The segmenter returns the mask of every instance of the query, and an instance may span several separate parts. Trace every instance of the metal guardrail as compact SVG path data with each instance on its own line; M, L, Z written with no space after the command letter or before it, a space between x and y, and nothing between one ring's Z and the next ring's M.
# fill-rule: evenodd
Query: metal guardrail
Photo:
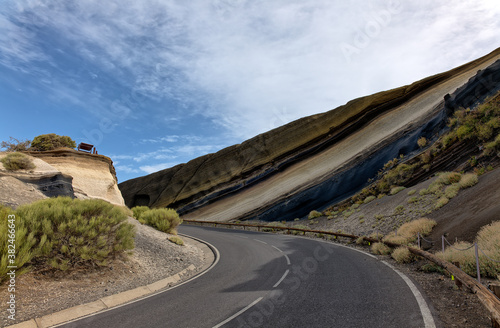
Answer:
M477 295L478 298L485 307L491 314L492 327L500 328L500 299L495 296L487 287L474 279L459 268L452 264L440 259L433 254L423 250L405 245L403 245L362 236L363 240L370 242L381 242L391 247L406 247L412 253L422 257L438 265L446 270L464 285ZM260 232L265 229L291 231L295 231L304 233L312 233L354 239L359 239L361 236L347 234L336 232L288 227L250 224L209 221L203 221L184 219L183 222L192 224L211 225L215 227L220 226L236 226L245 228L253 228Z

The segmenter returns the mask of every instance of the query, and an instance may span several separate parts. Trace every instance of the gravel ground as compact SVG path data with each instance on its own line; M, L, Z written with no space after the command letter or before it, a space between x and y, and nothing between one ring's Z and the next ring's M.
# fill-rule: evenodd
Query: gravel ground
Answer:
M16 286L16 322L7 318L6 303L2 300L7 300L9 296L5 283L1 288L0 293L1 304L0 310L3 314L0 319L0 327L3 327L56 312L74 306L94 301L100 298L149 284L178 273L192 264L197 268L183 276L181 281L186 280L201 271L208 260L202 250L195 246L197 242L189 238L182 237L186 245L181 246L171 243L168 239L169 235L158 231L148 226L142 225L133 218L128 221L137 227L136 236L136 247L132 255L112 262L108 267L97 269L91 272L72 272L68 275L56 274L44 275L33 272L17 277Z

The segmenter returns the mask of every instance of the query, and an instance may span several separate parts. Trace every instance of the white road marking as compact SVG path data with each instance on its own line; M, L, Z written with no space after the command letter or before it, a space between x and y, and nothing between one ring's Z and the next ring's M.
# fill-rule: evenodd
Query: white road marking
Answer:
M436 328L435 322L428 306L420 292L410 279L391 265L384 261L380 261L389 267L397 273L406 283L409 287L417 301L424 321L425 328Z
M259 298L250 304L249 305L233 315L222 322L214 326L213 328L218 328L229 322L243 313L252 307L264 298L262 297Z
M284 256L285 257L287 261L287 265L291 265L291 262L289 258L285 253Z
M273 245L271 246L280 252L284 252L282 250L277 247Z
M281 282L285 279L288 274L290 270L287 269L283 276L282 277L273 287L274 288L278 287Z
M268 243L258 239L254 239L254 240L267 245Z

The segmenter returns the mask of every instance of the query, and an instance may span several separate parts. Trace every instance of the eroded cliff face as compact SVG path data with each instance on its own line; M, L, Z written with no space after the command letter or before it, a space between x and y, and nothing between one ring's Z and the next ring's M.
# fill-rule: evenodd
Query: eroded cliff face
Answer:
M0 185L2 189L0 196L0 202L13 207L47 197L66 196L81 198L99 198L117 205L124 205L124 201L118 188L114 169L111 159L105 156L88 154L70 149L59 149L53 151L24 153L32 158L36 168L32 170L6 171L0 163ZM4 152L0 156L5 156Z
M304 215L313 208L320 208L330 202L356 192L379 170L386 161L401 154L409 154L417 149L416 140L422 136L432 139L444 129L447 115L458 99L461 104L476 101L498 87L498 74L487 74L479 79L469 81L480 70L484 70L500 58L500 49L491 54L455 69L433 76L403 87L356 99L331 111L304 118L255 137L245 142L193 160L185 164L121 183L119 187L128 206L145 205L153 207L173 207L187 218L206 220L222 220L256 218L267 220L291 219ZM497 70L498 63L489 72Z

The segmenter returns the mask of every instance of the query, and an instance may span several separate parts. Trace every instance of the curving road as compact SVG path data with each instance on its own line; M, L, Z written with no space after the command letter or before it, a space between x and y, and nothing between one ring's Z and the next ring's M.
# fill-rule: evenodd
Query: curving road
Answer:
M209 271L194 280L148 298L64 325L63 327L118 327L122 328L131 327L299 327L435 327L434 321L426 304L409 279L395 271L386 264L367 254L335 244L291 236L189 226L182 226L180 232L205 240L217 248L220 253L219 262Z

